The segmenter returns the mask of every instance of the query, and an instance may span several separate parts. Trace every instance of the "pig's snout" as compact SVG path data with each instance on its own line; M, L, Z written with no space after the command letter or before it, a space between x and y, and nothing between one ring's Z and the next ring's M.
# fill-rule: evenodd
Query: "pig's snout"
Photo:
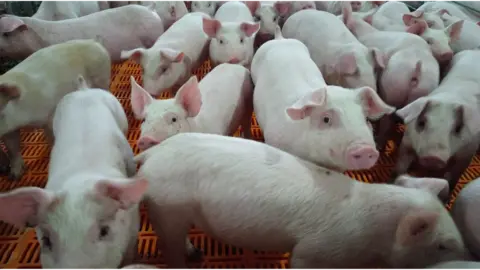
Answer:
M449 52L443 53L438 56L438 60L442 62L446 62L451 60L453 57L453 52L451 51Z
M352 10L355 11L359 11L361 8L362 3L359 1L351 1Z
M368 169L374 166L377 161L379 156L379 152L373 147L364 145L360 146L356 145L357 146L352 146L347 149L346 156L347 166L349 170L355 170Z
M420 157L419 160L420 165L427 168L432 169L441 169L445 167L447 163L440 158L435 156L426 156L424 157Z
M240 62L241 61L237 58L231 58L228 62L228 63L233 64L239 64Z
M143 151L158 144L160 142L149 136L145 136L140 138L137 143L138 147L141 151Z

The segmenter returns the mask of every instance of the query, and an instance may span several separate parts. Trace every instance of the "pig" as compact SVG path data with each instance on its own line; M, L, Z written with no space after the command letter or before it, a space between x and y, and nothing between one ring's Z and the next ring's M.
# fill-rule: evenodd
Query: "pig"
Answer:
M452 207L451 212L453 218L463 235L463 238L467 247L477 260L480 258L480 220L478 214L478 209L480 206L480 177L469 182L460 192L455 201Z
M402 174L408 171L412 163L418 161L419 165L428 171L428 176L443 178L450 182L450 193L454 189L460 177L469 164L479 145L480 119L479 103L480 91L480 80L478 76L480 69L478 65L480 58L480 51L468 50L456 54L451 62L448 73L437 88L428 95L418 99L395 112L402 119L406 126L406 130L398 151L398 160L394 170L394 175Z
M261 1L253 1L251 5L254 10L254 19L256 22L260 22L260 29L257 33L255 41L255 47L257 48L267 41L273 38L275 31L276 25L280 25L281 21L281 15L286 14L289 3L285 2Z
M434 57L428 45L425 40L418 36L407 32L379 31L360 18L354 15L350 8L346 5L342 18L345 24L364 46L379 48L384 54L385 68L379 72L378 88L378 92L383 101L392 106L397 108L401 108L419 98L427 95L439 85L440 77L440 67L438 62ZM378 124L377 143L379 149L383 149L387 142L387 135L391 130L395 122L402 121L393 114L388 116L381 118ZM423 20L417 23L425 23Z
M480 267L480 262L470 261L450 261L446 262L443 262L433 265L427 268L442 269L479 269Z
M457 53L464 50L468 50L475 49L480 46L480 27L475 23L469 20L463 20L463 25L457 39L452 41L450 45L454 53ZM445 13L442 16L442 18L447 24L451 25L460 21L460 19Z
M366 118L375 119L384 115L393 113L395 108L387 105L382 101L373 89L367 86L354 89L347 89L337 86L327 85L320 71L311 58L307 48L300 40L283 38L278 27L278 34L276 39L267 42L259 48L253 59L251 69L254 86L254 109L257 120L262 130L266 143L305 159L339 171L350 170L368 169L376 163L379 154L375 147L371 127Z
M350 2L351 7L354 12L365 12L370 10L381 5L388 1L347 1ZM340 15L342 12L343 1L325 1L326 5L326 10L322 9L319 9L326 11L335 15ZM317 4L318 8L319 4Z
M150 49L140 48L122 51L121 58L126 59L131 59L140 64L143 69L143 85L146 91L152 95L156 96L172 88L176 88L182 85L191 77L192 71L199 67L208 58L208 47L211 39L203 32L203 18L210 18L207 14L200 12L196 12L187 14L169 28L155 43Z
M203 18L203 31L211 40L209 47L209 54L213 66L224 63L239 64L245 66L249 66L254 54L254 42L256 34L260 28L260 23L255 23L251 12L245 3L237 1L231 1L221 6L217 11L214 19Z
M155 10L162 20L164 24L164 29L166 30L174 23L180 19L188 13L188 10L186 6L184 1L142 1L142 5L147 6L151 6L155 2Z
M132 178L135 173L136 167L133 161L133 153L125 136L128 131L127 118L120 103L110 92L100 88L83 89L65 95L58 104L53 116L52 125L55 142L50 156L49 175L45 188L31 187L18 188L0 195L1 206L0 219L19 228L34 227L40 244L40 260L43 268L115 268L132 261L137 251L137 236L140 225L140 219L138 206L148 186L147 180Z
M25 166L20 147L20 128L29 127L43 127L49 143L53 142L53 135L51 129L51 117L57 104L63 96L78 89L77 80L78 74L82 75L90 86L105 89L109 89L111 70L111 61L108 53L102 45L92 40L74 40L40 49L0 77L0 111L2 116L0 120L0 134L10 155L10 170L9 179L16 180L21 178L25 170Z
M460 234L448 212L436 197L435 191L426 186L418 189L381 184L371 184L355 181L343 174L320 167L276 148L257 141L211 134L187 133L174 136L135 157L137 163L142 164L137 177L147 179L150 187L144 197L154 230L162 240L162 252L169 268L185 268L183 239L192 224L224 243L243 248L266 251L291 252L290 261L291 268L370 268L374 266L384 268L420 268L441 261L467 259L467 251ZM365 254L364 250L374 250Z
M402 15L404 23L409 25L416 21L417 20L424 20L426 21L429 28L441 30L445 28L445 21L443 20L442 19L441 15L447 12L447 11L443 9L430 12L426 12L417 9L417 10L407 13L406 13Z
M7 57L20 60L25 58L42 48L76 39L96 39L102 43L110 53L111 60L115 63L121 62L120 54L122 50L128 50L140 47L150 48L163 32L163 24L160 18L153 10L153 6L149 8L138 5L129 5L94 13L78 18L60 21L48 21L27 17L20 17L9 15L0 17L0 30L3 34L0 38L0 57Z
M294 38L303 42L310 51L311 57L321 71L327 84L332 85L336 85L348 88L356 88L367 86L375 90L377 87L375 69L384 68L384 57L381 51L374 47L367 47L360 43L339 18L327 12L314 10L303 10L292 15L285 24L282 30L283 36L287 38Z
M186 132L197 132L228 135L233 135L241 124L245 137L251 138L251 121L253 110L252 100L253 88L249 71L240 65L228 64L220 64L210 72L198 83L196 76L192 76L180 89L172 99L162 100L154 100L131 76L131 106L135 117L140 120L146 120L142 123L140 137L137 144L139 149L143 151L155 145L176 134Z
M422 11L426 13L437 13L437 16L447 12L451 15L459 18L463 20L470 20L476 23L479 19L478 15L473 13L472 10L454 3L449 2L445 1L427 1L416 10ZM467 3L466 1L462 3Z
M449 183L445 179L437 178L422 178L414 177L404 174L397 177L394 182L395 185L414 188L420 188L423 186L428 186L431 188L437 188L436 193L438 194L438 198L443 202L447 202L449 199ZM443 183L440 186L439 183Z
M215 13L217 9L217 2L215 1L192 1L191 4L191 11L194 12L203 12L207 14L211 17L214 17Z
M406 4L401 2L395 1L388 1L388 2L375 9L373 9L369 12L362 14L357 14L362 16L364 20L379 30L388 31L396 31L405 32L406 30L405 23L404 25L403 15L410 13L409 9Z
M77 18L107 9L109 9L108 2L104 1L42 1L36 13L32 17L37 19L51 21L58 21Z

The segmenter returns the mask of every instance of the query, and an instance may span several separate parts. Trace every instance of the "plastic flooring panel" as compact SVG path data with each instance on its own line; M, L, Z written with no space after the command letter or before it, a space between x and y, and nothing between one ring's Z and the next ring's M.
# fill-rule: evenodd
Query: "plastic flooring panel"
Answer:
M207 236L200 230L192 228L189 235L194 245L203 250L204 256L200 262L191 262L188 266L199 268L288 268L288 254L254 251L247 250L223 244ZM39 246L33 229L19 230L10 225L0 222L0 268L40 268L39 255ZM28 168L23 178L18 182L10 181L4 177L0 179L0 191L8 191L21 186L36 186L43 187L46 183L50 148L47 144L42 130L36 129L32 130L22 130L22 153ZM130 129L128 135L128 139L134 151L138 153L136 142L140 133L140 121L134 119L130 106L130 77L133 76L140 84L141 80L141 67L130 60L120 65L113 65L110 89L118 98L126 112L129 122ZM138 257L136 262L151 264L161 268L165 266L161 253L157 247L157 241L162 241L155 236L143 205L140 210L142 224L139 233ZM369 183L376 182L385 182L388 178L395 161L394 153L395 145L391 139L388 144L377 165L370 170L344 173L348 176L357 180ZM455 197L464 185L480 175L480 157L478 156L473 159L471 166L463 175L454 192ZM256 140L263 141L263 135L253 114L252 119L252 133ZM195 73L200 81L211 69L210 62L206 61ZM403 125L397 125L394 136L400 135L403 131ZM167 92L162 94L160 98L169 98L173 95ZM239 136L240 130L235 135Z

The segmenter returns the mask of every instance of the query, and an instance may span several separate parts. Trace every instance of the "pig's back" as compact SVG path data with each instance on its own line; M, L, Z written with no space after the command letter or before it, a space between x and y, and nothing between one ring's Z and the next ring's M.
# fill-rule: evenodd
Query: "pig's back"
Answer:
M424 49L430 51L428 45L425 40L420 37L416 35L404 32L382 31L377 31L375 32L361 36L358 39L361 43L367 47L375 47L386 53L389 56L398 51L402 49L407 48L414 47L418 49Z
M465 100L471 100L476 95L480 95L480 77L477 75L480 74L480 65L477 64L480 62L480 50L465 50L455 55L452 60L450 69L440 85L434 92L436 94L448 93L449 96L452 95Z
M246 5L242 2L232 1L233 2L228 2L224 4L219 8L215 14L215 19L216 19L222 22L243 22L248 21L246 22L254 21L250 11Z

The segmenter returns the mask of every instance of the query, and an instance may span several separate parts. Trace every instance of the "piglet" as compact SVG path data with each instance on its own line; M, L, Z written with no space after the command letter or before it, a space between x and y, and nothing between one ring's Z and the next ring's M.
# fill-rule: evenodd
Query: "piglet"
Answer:
M53 131L55 142L50 156L49 175L47 183L44 189L36 187L22 187L0 195L1 206L0 219L19 227L35 227L37 239L40 243L40 259L43 268L116 268L132 260L137 252L137 236L140 225L138 206L148 185L146 179L129 179L135 174L136 168L133 158L133 153L125 136L128 131L127 118L119 101L108 91L101 89L83 89L64 96L58 104L53 117Z
M366 118L374 119L393 112L395 108L386 105L379 97L373 89L367 86L351 89L326 84L318 68L310 57L307 47L300 40L283 38L280 33L276 39L267 42L259 48L253 59L251 68L253 81L255 85L254 96L254 108L258 122L262 129L266 143L276 147L307 160L338 170L351 170L368 169L376 163L379 154L375 147L371 127Z
M127 51L122 51L121 56L124 60L128 58L132 59L141 65L143 69L143 85L146 91L152 95L158 95L167 90L173 87L177 88L183 84L191 77L192 71L199 67L207 58L210 39L203 31L203 18L211 18L206 14L199 11L194 13L189 13L176 22L155 42L154 46L148 49L143 48L139 48Z
M24 59L39 49L71 40L80 39L98 39L107 49L113 62L121 62L120 56L121 50L128 50L140 47L150 48L163 32L163 25L161 19L153 10L153 5L149 8L138 5L129 5L102 11L78 18L52 22L29 17L20 17L8 15L0 17L0 30L3 34L0 38L0 57L7 57L15 59Z
M253 87L249 71L242 66L230 64L221 64L210 72L198 83L196 76L192 76L179 90L174 98L166 100L155 100L131 78L132 89L131 96L131 106L136 118L145 120L142 124L140 137L138 141L139 150L144 150L163 141L176 134L186 132L197 132L229 135L233 135L241 124L246 137L251 139L252 95Z
M327 12L308 9L298 12L291 16L285 24L282 30L283 35L287 38L294 38L303 42L310 51L311 57L321 71L327 84L332 85L336 85L349 88L356 88L366 86L376 90L377 84L376 80L375 69L384 67L384 57L381 51L374 47L367 47L360 43L339 18Z
M245 66L249 66L254 53L254 44L255 36L260 28L260 23L255 23L251 12L245 3L237 1L232 1L226 3L219 8L215 15L214 19L203 18L203 31L212 39L209 46L209 53L213 66L223 63L239 64Z
M389 1L377 8L365 13L358 13L358 15L362 16L364 20L379 30L388 31L398 31L402 32L406 31L405 22L404 24L403 15L405 14L409 14L410 12L408 7L405 3L397 1Z
M419 188L408 188L382 184L371 184L355 181L345 175L320 167L273 147L257 141L210 134L190 133L174 136L135 157L136 162L143 164L137 176L148 179L150 185L145 200L154 230L162 240L162 252L169 268L185 268L184 251L184 238L192 224L221 241L238 247L264 251L291 252L290 263L292 268L408 268L421 268L441 261L466 259L467 252L460 234L448 212L436 197L436 193L427 186Z
M476 23L469 20L463 20L463 26L461 29L457 39L453 40L450 45L454 53L457 53L464 50L469 50L478 48L480 45L480 26ZM442 15L442 19L449 25L452 25L456 23L459 23L460 19L446 13Z
M428 267L428 268L441 269L480 269L480 262L472 261L449 261L445 262L442 262Z
M450 185L450 193L454 189L460 177L469 164L479 145L480 119L479 103L480 91L480 79L478 75L480 71L480 51L469 50L458 53L453 58L449 72L436 89L427 96L419 98L396 112L406 125L406 131L399 149L399 155L394 174L402 174L407 172L411 165L416 161L425 169L429 170L428 175L432 177L438 177L446 179Z
M37 19L51 21L58 21L77 18L101 11L109 8L108 2L104 1L42 1L36 13L32 17Z
M286 9L289 4L284 2L262 1L251 1L252 3L250 5L254 11L254 20L260 23L260 29L257 33L256 37L255 42L257 48L267 41L273 38L275 31L275 27L280 24L281 14L286 14Z
M466 185L461 191L457 197L452 208L451 213L453 218L463 235L463 238L467 247L476 258L478 260L480 257L480 217L478 214L478 210L480 206L480 179L477 178Z
M142 5L147 6L147 7L152 5L152 3L155 3L155 10L162 20L165 31L174 23L180 19L188 13L188 10L186 6L184 1L142 1Z
M110 58L104 47L92 40L75 40L41 49L4 74L0 76L0 109L2 117L0 119L0 134L10 155L10 179L20 179L24 171L24 161L21 154L20 143L20 128L29 127L44 127L49 144L53 142L53 136L51 132L51 117L57 104L63 96L78 89L77 78L79 74L83 76L90 86L105 89L109 89L111 69Z
M203 12L210 16L210 17L214 17L215 13L217 9L217 1L192 1L191 4L191 12Z

